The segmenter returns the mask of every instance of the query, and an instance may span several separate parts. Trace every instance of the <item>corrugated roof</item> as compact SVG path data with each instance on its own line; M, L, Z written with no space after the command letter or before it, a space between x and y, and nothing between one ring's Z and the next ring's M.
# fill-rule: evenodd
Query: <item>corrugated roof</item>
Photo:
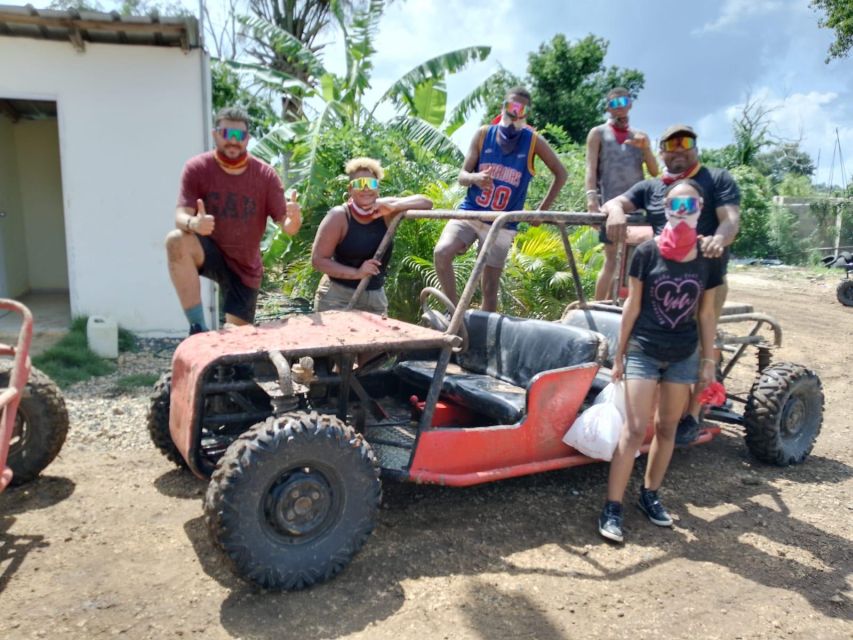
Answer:
M86 11L37 9L30 5L24 7L0 5L0 36L23 37L71 42L78 50L84 50L86 42L137 45L179 47L186 50L199 47L198 20L194 17L162 17L155 12L145 16L123 16L115 12L107 13Z

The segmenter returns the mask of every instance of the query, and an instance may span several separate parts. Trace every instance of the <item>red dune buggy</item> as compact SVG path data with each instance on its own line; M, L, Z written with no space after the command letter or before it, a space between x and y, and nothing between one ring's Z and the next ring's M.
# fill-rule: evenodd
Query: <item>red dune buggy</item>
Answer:
M512 221L549 223L559 228L580 297L583 319L588 313L565 226L601 224L603 215L549 212L479 214L480 219L494 222L457 308L435 289L425 289L420 297L428 327L355 311L336 311L286 317L273 323L194 335L181 343L174 355L171 373L162 378L153 394L148 427L153 441L170 459L211 480L203 505L210 532L237 574L266 588L297 589L328 579L345 567L375 527L381 496L381 479L466 486L595 462L563 443L562 437L586 404L607 381L609 331L619 323L616 310L589 309L590 321L603 312L607 326L583 326L572 313L562 322L518 318L468 309L485 264L483 258L501 227ZM782 418L785 430L794 431L797 422L811 439L800 444L808 450L821 422L823 397L800 402L797 385L787 395L775 392L773 406L758 398L744 420L758 419L763 437ZM382 255L402 218L458 218L456 211L419 211L401 215L391 226L376 255ZM708 442L720 428L705 428L697 443ZM441 302L451 319L430 307L433 296ZM651 424L643 451L654 433Z
M16 346L0 344L0 492L10 485L22 484L35 478L58 454L65 440L68 428L68 416L62 395L55 383L48 376L31 366L29 352L32 338L33 318L28 308L14 300L0 299L0 311L20 314L22 321Z

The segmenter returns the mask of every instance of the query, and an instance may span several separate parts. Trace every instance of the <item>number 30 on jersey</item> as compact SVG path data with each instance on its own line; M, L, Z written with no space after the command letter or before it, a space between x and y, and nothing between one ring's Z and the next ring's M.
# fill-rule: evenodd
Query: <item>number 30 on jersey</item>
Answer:
M484 190L475 201L477 205L485 209L495 211L503 211L506 207L510 199L512 192L509 186L499 185L492 189Z

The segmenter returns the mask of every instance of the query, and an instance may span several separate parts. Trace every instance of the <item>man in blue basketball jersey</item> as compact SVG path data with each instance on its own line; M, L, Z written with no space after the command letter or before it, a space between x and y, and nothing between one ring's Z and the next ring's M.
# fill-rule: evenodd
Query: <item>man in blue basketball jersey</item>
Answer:
M525 89L518 87L510 90L506 95L499 124L481 127L473 138L458 178L459 183L469 189L460 209L471 211L523 211L529 183L534 174L534 159L537 155L553 174L552 184L544 199L537 206L537 210L548 210L566 181L567 173L551 146L526 123L530 107L530 95ZM445 227L434 251L434 265L443 291L456 304L458 300L453 263L455 257L466 252L475 241L482 246L491 224L473 220L451 220ZM515 235L517 224L509 224L501 233L486 258L486 265L482 278L482 311L496 311L500 276Z

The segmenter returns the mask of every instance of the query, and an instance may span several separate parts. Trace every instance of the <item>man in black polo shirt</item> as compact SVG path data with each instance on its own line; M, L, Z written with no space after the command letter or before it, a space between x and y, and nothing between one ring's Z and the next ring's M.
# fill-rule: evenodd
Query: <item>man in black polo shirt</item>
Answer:
M688 125L672 125L664 131L660 139L660 154L665 166L665 172L661 177L638 182L625 193L606 202L600 210L607 215L606 230L608 239L614 242L624 241L626 231L626 214L643 208L656 237L666 224L664 209L664 193L668 185L680 179L691 178L700 185L704 193L703 205L697 228L703 256L720 261L724 282L716 290L715 304L718 320L728 291L725 276L729 253L728 248L734 240L739 228L740 208L740 192L732 176L724 169L708 169L699 162L695 131ZM680 424L676 440L676 444L689 444L699 433L698 419L699 405L695 393L687 414Z

